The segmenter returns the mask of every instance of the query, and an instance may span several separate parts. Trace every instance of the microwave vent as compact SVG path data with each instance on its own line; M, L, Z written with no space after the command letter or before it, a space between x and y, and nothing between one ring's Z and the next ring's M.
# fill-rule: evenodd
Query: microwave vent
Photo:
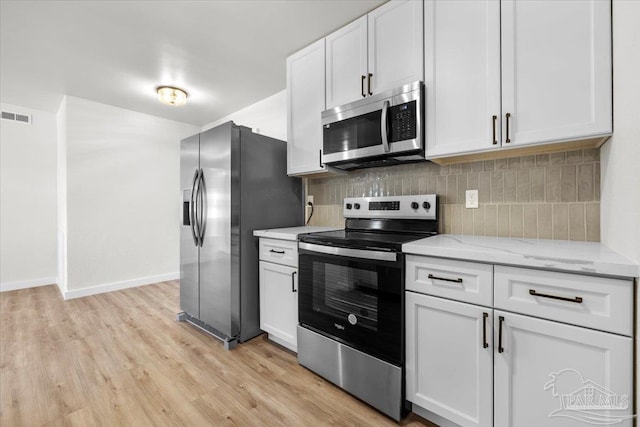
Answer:
M14 121L26 124L31 124L32 120L32 116L30 115L22 114L13 112L3 111L2 110L1 115L2 119Z

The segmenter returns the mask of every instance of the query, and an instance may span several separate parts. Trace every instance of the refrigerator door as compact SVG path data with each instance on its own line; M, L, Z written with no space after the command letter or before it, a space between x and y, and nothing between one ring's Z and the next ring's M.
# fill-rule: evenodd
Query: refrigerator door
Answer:
M194 178L199 169L199 135L195 135L181 141L181 162L180 166L181 180L181 220L180 245L180 306L183 311L196 318L200 317L199 300L199 269L198 264L199 252L196 240L195 223L193 216L195 208L192 198L195 197L195 187L196 183Z
M234 336L238 334L238 328L232 326L232 306L231 297L232 279L231 275L232 253L232 229L231 188L232 174L231 137L234 127L231 122L200 133L200 167L202 171L202 190L206 199L200 222L200 226L204 233L200 249L200 311L199 319L226 336Z

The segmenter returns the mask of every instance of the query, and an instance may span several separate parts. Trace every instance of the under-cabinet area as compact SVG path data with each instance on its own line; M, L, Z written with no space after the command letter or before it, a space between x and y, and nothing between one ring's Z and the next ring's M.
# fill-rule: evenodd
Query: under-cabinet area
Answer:
M553 249L552 243L542 241L537 249L535 240L496 239L442 235L404 246L407 252L453 256L456 251L463 260L420 255L407 255L406 291L406 392L414 412L442 426L555 426L559 427L589 425L594 420L604 424L633 426L634 374L634 331L635 271L601 261L613 253L599 253L600 244L583 247L580 255L562 250L563 241ZM520 256L523 267L495 263L510 258L513 264ZM548 256L537 259L531 254L546 250ZM547 263L549 270L534 264ZM483 262L469 261L475 255Z

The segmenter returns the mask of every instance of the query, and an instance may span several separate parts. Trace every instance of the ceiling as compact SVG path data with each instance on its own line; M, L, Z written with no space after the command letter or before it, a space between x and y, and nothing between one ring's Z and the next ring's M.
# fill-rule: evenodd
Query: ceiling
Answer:
M386 0L347 0L125 1L2 1L0 5L0 98L3 103L56 112L64 94L75 96L174 120L200 125L209 123L284 89L286 85L286 57L294 52L382 4ZM190 94L185 107L166 106L158 102L155 89L159 85L173 85L185 88Z

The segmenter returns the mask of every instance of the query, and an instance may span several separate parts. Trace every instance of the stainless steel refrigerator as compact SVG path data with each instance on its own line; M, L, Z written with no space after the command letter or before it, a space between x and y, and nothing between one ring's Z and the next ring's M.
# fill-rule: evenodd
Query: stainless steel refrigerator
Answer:
M209 332L223 340L227 350L261 333L259 326L259 297L258 244L252 233L254 229L261 229L301 225L303 221L303 209L301 179L287 177L286 142L253 133L251 129L228 122L219 126L181 141L181 156L182 222L180 242L181 271L179 320L185 320Z

